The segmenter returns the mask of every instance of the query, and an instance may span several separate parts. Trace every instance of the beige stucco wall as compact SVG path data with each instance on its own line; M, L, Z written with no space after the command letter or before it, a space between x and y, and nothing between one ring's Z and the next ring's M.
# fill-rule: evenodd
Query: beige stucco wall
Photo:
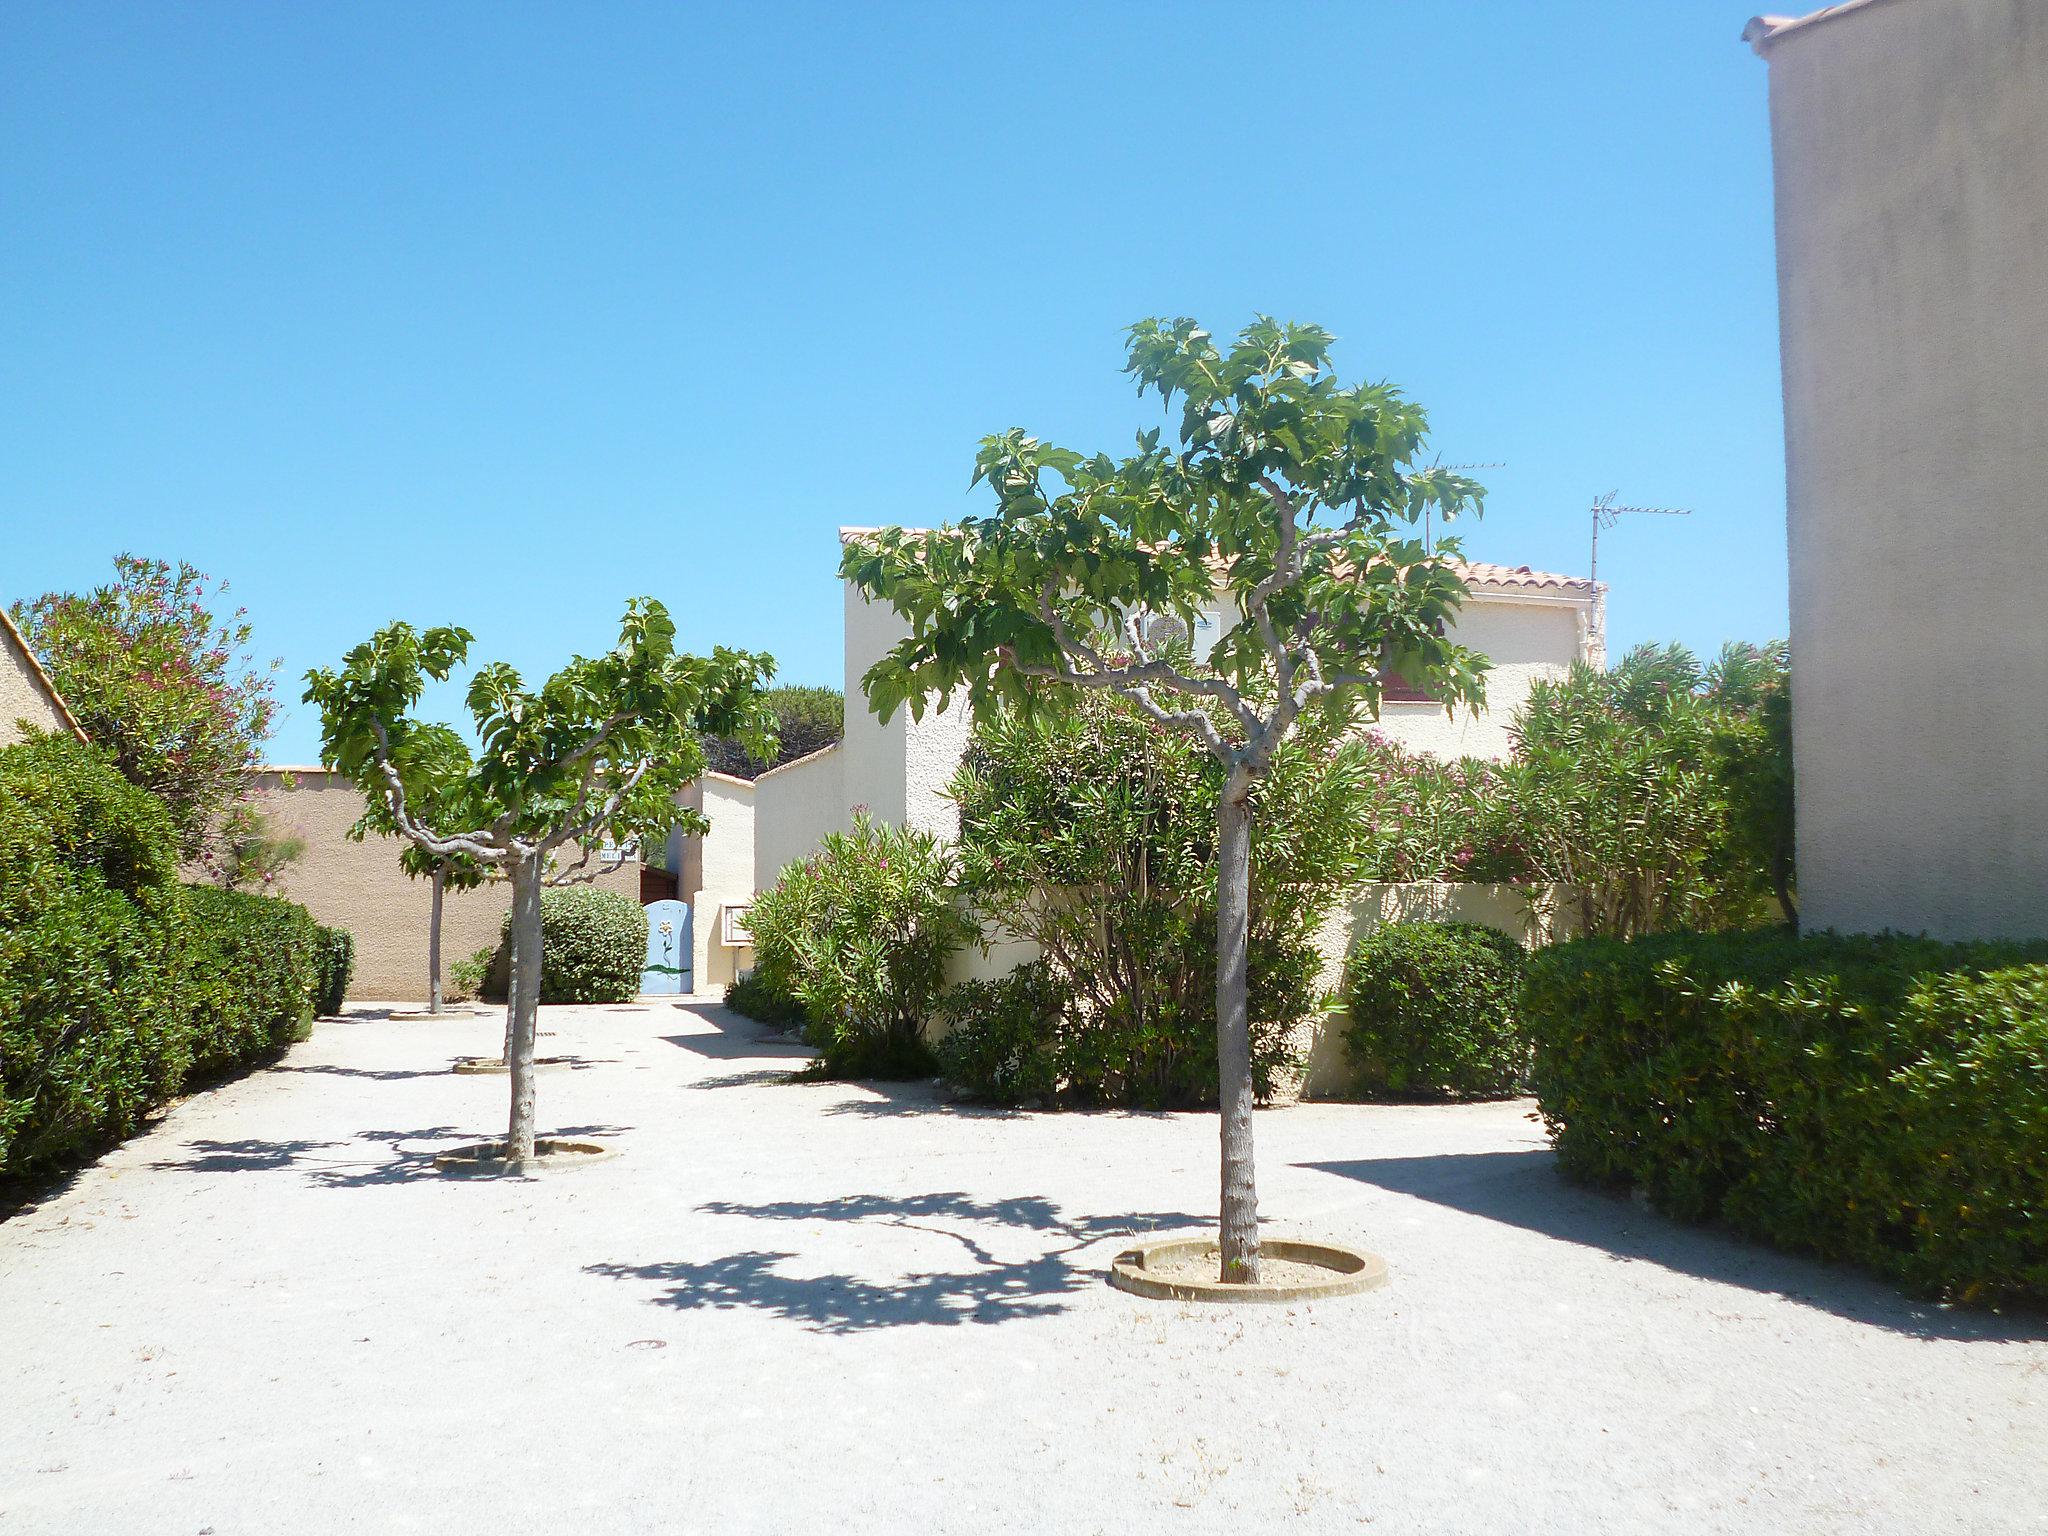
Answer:
M364 800L352 783L322 769L264 770L257 775L253 799L278 829L296 832L307 843L304 857L287 869L273 891L305 905L322 924L348 928L355 937L356 965L349 992L351 998L402 1001L425 999L431 892L427 881L408 879L399 867L400 846L395 839L372 837L359 844L346 839L346 831L362 815ZM448 963L499 943L502 922L510 904L509 886L495 881L471 892L447 895L443 923L444 980ZM638 898L639 860L629 859L598 874L593 883Z
M1774 150L1786 438L1800 895L1806 922L1860 931L1895 927L1953 937L2048 934L2048 295L2048 5L2039 0L1883 0L1785 31L1766 43Z
M1507 596L1476 593L1466 604L1451 636L1492 659L1486 678L1487 707L1482 711L1459 710L1454 716L1435 703L1391 702L1382 705L1379 731L1405 748L1447 758L1471 757L1503 760L1511 750L1510 728L1537 681L1564 676L1587 642L1587 604L1562 598Z
M720 944L724 907L749 904L755 891L756 783L723 774L710 773L684 793L707 818L711 829L701 837L691 839L678 892L692 910L693 988L698 995L720 995L740 971L751 966L751 950Z
M845 830L849 823L848 807L853 802L844 789L845 749L834 745L764 773L755 782L753 880L756 891L771 886L785 866L814 852L828 833Z
M45 732L71 732L74 728L10 620L0 612L0 747L22 739L19 721Z
M845 725L842 741L841 790L846 806L865 805L877 818L901 825L905 818L908 711L900 708L887 723L880 722L866 704L861 680L868 667L908 632L903 622L884 604L870 604L847 582L843 584Z

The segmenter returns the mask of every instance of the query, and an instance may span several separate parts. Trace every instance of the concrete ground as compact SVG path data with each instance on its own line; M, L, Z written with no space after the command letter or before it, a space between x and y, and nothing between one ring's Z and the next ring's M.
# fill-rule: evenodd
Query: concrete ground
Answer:
M943 1107L926 1090L776 1082L804 1054L714 1006L667 1002L633 1009L547 1009L543 1045L580 1059L540 1081L543 1125L613 1141L623 1157L529 1181L437 1176L432 1151L502 1130L504 1079L449 1076L451 1056L496 1050L496 1019L401 1024L366 1013L323 1025L278 1068L198 1096L0 1231L0 1533L490 1533L946 1531L1993 1532L2048 1530L2048 1333L2039 1324L1910 1304L1879 1283L1669 1224L1640 1207L1561 1186L1525 1103L1442 1109L1309 1105L1260 1116L1261 1192L1270 1230L1357 1242L1390 1259L1389 1289L1292 1309L1140 1302L1102 1284L1102 1268L1133 1233L1199 1229L1214 1206L1215 1130L1208 1116L1002 1114Z

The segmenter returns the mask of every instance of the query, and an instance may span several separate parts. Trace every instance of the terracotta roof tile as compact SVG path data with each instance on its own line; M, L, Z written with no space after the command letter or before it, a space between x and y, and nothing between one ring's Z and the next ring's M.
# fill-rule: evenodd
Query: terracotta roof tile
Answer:
M1535 570L1526 565L1512 566L1489 562L1453 562L1462 577L1473 590L1504 592L1555 592L1563 595L1589 598L1594 594L1591 579ZM869 527L842 527L839 532L842 543L849 543L882 530ZM923 533L929 529L906 528L904 532Z

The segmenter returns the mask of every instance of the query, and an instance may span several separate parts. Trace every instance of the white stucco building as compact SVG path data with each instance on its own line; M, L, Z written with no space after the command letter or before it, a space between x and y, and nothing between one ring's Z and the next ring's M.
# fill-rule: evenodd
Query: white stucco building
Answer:
M1852 0L1800 18L1756 17L1743 34L1769 65L1786 443L1798 875L1803 920L1815 928L1921 931L1953 939L2048 935L2048 500L2048 0Z
M885 605L871 604L849 585L843 588L846 725L843 742L765 773L752 784L708 775L706 793L714 828L700 855L684 854L681 898L696 905L699 933L716 923L719 904L741 902L771 883L786 864L815 850L826 833L848 827L855 807L865 807L875 818L952 838L958 817L946 790L967 744L971 723L965 700L914 721L904 709L884 723L864 706L861 679L874 662L908 633L904 622ZM1389 699L1383 706L1379 729L1404 746L1444 756L1503 757L1509 749L1509 724L1538 679L1562 676L1576 659L1600 660L1598 600L1589 580L1499 565L1471 564L1463 572L1472 591L1456 629L1456 637L1490 657L1487 711L1449 716L1440 704L1420 699ZM714 945L698 974L717 978L730 972ZM743 828L751 837L751 860L738 850ZM842 541L868 530L844 529Z
M814 852L828 833L849 828L856 806L882 820L951 838L957 835L957 810L945 792L969 740L971 721L965 700L914 721L903 709L884 724L866 707L861 684L865 672L908 632L904 621L847 586L842 589L846 726L842 742L747 780L711 773L692 791L713 824L706 838L686 840L671 864L679 870L679 896L693 907L696 991L715 993L753 962L750 950L727 943L730 921L791 862ZM1560 677L1579 659L1601 664L1601 592L1587 579L1490 564L1470 564L1462 570L1470 590L1455 637L1490 657L1487 710L1450 717L1439 703L1414 698L1384 701L1378 729L1409 749L1443 756L1504 757L1510 749L1510 725L1538 680ZM1374 887L1331 918L1324 941L1330 985L1355 932L1398 917L1431 916L1485 922L1533 939L1537 920L1529 905L1504 887ZM989 954L970 946L956 958L956 976L996 977L1029 957L1028 950L993 933ZM1349 1070L1335 1036L1319 1029L1308 1044L1310 1084L1340 1082ZM843 529L842 541L869 530Z

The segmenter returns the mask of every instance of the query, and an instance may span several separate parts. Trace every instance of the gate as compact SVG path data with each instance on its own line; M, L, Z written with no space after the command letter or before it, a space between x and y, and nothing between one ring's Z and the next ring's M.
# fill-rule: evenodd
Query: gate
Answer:
M692 957L692 912L687 904L673 899L649 903L644 909L648 924L646 961L640 977L640 991L644 994L680 994L693 992Z

